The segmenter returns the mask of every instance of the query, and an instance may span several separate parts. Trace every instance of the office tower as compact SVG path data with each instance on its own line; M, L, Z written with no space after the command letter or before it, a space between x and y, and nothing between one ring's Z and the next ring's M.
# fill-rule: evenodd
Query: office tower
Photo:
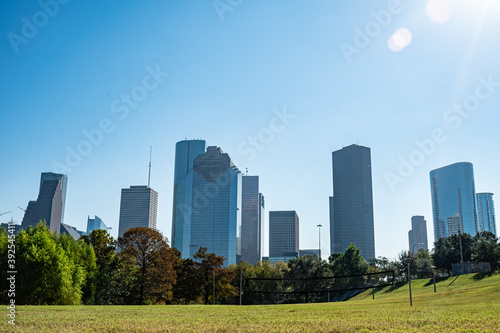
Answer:
M101 229L106 231L109 229L108 228L102 220L102 219L97 216L95 216L93 220L92 218L88 217L86 234L89 235L93 230L97 230Z
M147 186L130 186L130 188L122 189L121 194L119 225L118 237L122 237L127 230L134 227L145 227L155 229L157 228L157 212L158 192Z
M193 164L194 160L197 156L205 153L206 144L204 140L184 140L176 143L174 177L173 207L172 220L172 232L171 241L172 247L178 249L181 253L182 258L190 258L191 222L191 203L193 192Z
M476 209L476 197L474 181L473 165L471 163L464 162L457 163L430 171L430 180L433 212L434 232L435 242L440 238L449 236L455 234L459 231L467 233L474 237L478 230L478 223Z
M478 220L479 226L479 231L488 231L493 233L497 236L496 229L496 222L494 206L493 197L493 193L477 193Z
M190 258L194 255L200 247L206 247L208 252L226 258L224 265L236 264L237 258L238 204L238 191L241 191L239 184L240 180L240 172L231 160L228 154L223 152L221 148L209 145L206 152L196 157L193 162L192 189L192 199L188 202L191 204L190 209L191 228L190 237Z
M22 228L26 229L30 226L36 226L40 221L44 221L51 231L59 233L64 216L65 198L68 179L66 175L51 173L42 173L41 176L39 192L38 197L36 201L30 201L26 210L22 223Z
M330 229L331 253L343 253L352 242L360 250L364 260L375 258L374 224L373 209L372 182L370 148L357 145L350 145L332 153L333 175L333 197L330 197Z
M242 195L241 230L241 260L253 265L262 260L262 247L264 200L263 195L259 191L259 176L250 176L244 175L242 178Z
M413 216L411 219L411 229L408 233L409 241L409 247L410 251L418 252L421 249L428 251L428 245L427 232L426 221L424 216Z
M296 211L269 211L269 257L287 257L298 256L299 252L299 218Z

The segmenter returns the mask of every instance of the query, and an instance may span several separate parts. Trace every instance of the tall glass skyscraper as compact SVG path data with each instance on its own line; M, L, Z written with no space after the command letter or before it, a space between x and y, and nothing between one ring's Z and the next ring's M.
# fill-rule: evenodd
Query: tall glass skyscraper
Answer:
M224 265L228 266L237 262L238 203L239 193L240 172L231 160L228 154L223 152L220 147L209 146L204 154L198 156L193 160L192 194L190 215L191 219L190 250L190 258L194 255L200 247L206 247L207 251L226 258Z
M242 178L242 196L241 229L241 260L253 265L262 260L262 238L264 201L264 197L259 191L259 176L250 176L244 175Z
M172 247L180 251L182 258L190 258L191 221L191 204L193 193L193 163L195 158L200 155L205 153L206 145L205 140L184 140L176 143L175 159L174 182L172 224L172 232L171 243Z
M65 200L68 177L65 175L48 172L41 174L39 193L37 201L30 201L24 216L22 223L22 228L26 229L30 226L34 226L41 221L45 221L50 230L59 233L61 228L61 225L64 221L64 216Z
M479 231L488 231L493 233L497 236L496 229L496 221L494 205L493 198L493 193L477 193L478 218Z
M478 222L476 210L476 196L474 180L473 164L466 162L452 164L435 170L430 171L430 182L431 188L435 241L443 237L447 237L460 231L474 236L478 230Z
M158 193L148 186L132 186L129 188L122 189L121 196L120 211L118 237L122 237L127 230L134 227L143 227L155 229L157 228L157 211Z
M333 175L333 197L330 197L330 229L331 253L343 253L351 242L360 249L362 257L366 260L375 258L374 224L372 187L371 158L370 148L357 145L350 145L332 153Z

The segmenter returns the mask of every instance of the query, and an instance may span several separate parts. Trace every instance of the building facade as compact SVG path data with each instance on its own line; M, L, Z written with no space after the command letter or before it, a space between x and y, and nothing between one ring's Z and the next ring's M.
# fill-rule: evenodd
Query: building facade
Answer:
M375 258L375 245L372 188L371 155L370 148L357 145L350 145L332 153L333 179L333 197L330 197L330 231L331 253L343 253L352 242L360 250L364 260Z
M410 251L418 252L421 249L428 251L428 245L427 230L426 221L424 216L413 216L411 219L411 229L408 233L409 241L409 247Z
M241 260L253 265L262 260L262 245L264 203L264 197L259 191L259 176L250 176L244 175L242 178L242 193L241 216Z
M435 241L440 238L445 237L462 232L467 233L473 236L478 232L478 222L476 208L476 194L475 190L473 166L471 163L463 162L453 164L430 171L430 179L432 203Z
M299 218L296 211L269 211L269 258L292 257L297 257L299 253Z
M238 214L238 207L241 189L240 182L241 174L230 158L228 154L223 152L221 148L213 146L209 146L204 154L199 155L193 160L192 193L189 209L190 221L190 238L189 245L191 258L197 252L200 247L206 247L208 252L226 258L224 265L236 264L239 253L237 243L239 225Z
M130 188L122 189L121 194L119 225L118 236L122 237L127 230L134 227L145 227L155 229L157 229L157 214L158 192L147 186L130 186Z
M493 198L493 193L477 193L478 222L479 231L488 231L493 233L497 236L496 227L496 221L494 205Z
M44 221L51 231L59 233L64 219L65 198L68 179L66 175L51 173L42 173L41 177L38 197L36 201L30 201L26 210L22 223L22 228L26 229L30 226L36 226L40 221Z
M86 233L88 236L93 230L97 230L101 229L106 231L109 229L108 228L104 222L103 223L102 219L97 216L95 216L93 220L89 217L88 217Z
M193 163L195 158L200 155L205 153L206 143L204 140L184 140L176 143L174 177L173 205L172 216L172 230L171 243L172 247L180 251L182 258L190 258L191 231L191 202L193 194Z

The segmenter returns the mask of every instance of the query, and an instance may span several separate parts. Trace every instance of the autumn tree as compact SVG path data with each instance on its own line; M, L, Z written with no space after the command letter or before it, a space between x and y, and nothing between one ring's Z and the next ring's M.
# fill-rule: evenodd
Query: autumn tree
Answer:
M134 265L137 269L136 273L135 295L137 296L135 302L139 304L150 303L158 303L163 304L169 302L172 298L172 285L176 283L176 274L173 266L175 261L175 256L166 239L161 233L154 229L141 227L137 227L127 230L119 240L120 256L124 263Z

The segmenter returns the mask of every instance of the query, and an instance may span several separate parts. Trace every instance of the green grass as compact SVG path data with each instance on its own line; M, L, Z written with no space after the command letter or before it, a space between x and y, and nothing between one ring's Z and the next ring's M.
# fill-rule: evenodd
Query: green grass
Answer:
M17 308L17 323L15 331L8 325L5 315L0 325L0 332L201 332L339 332L372 331L437 332L468 331L473 332L500 331L500 273L490 276L482 277L471 275L443 279L437 282L437 293L433 292L432 280L416 280L412 282L413 298L413 307L409 307L408 285L404 284L392 289L388 287L376 291L374 301L370 290L347 302L335 303L258 306L94 306L25 306Z

